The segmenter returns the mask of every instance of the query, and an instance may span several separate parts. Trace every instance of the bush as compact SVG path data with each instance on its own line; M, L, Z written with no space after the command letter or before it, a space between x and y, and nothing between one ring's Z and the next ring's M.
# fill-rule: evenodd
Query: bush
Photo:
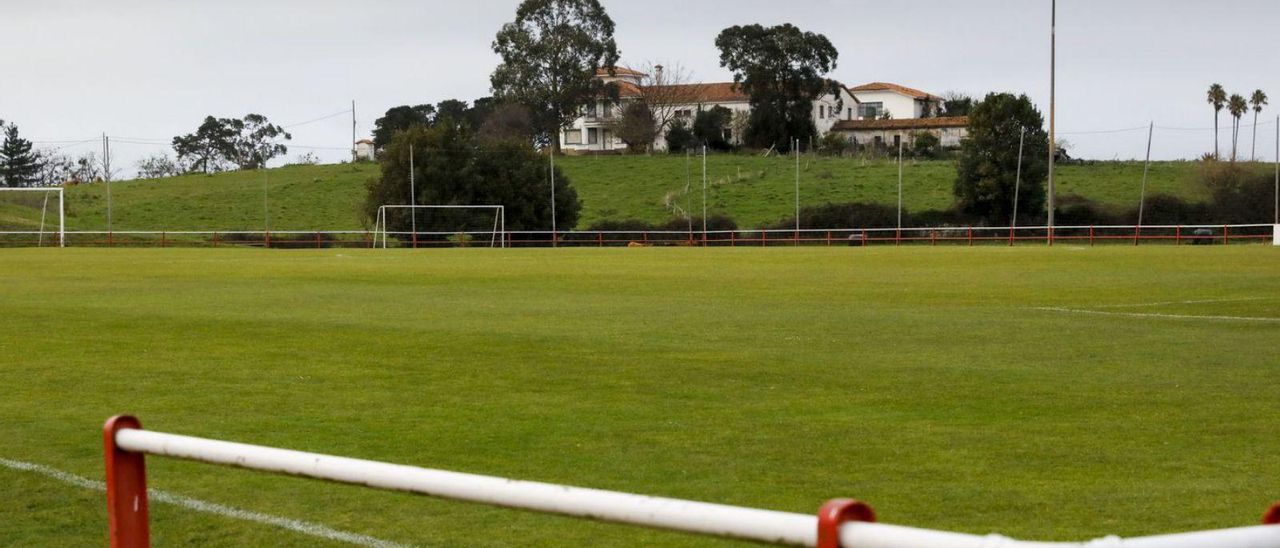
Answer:
M665 137L667 144L668 153L682 153L695 147L696 145L696 138L683 121L677 121L672 123Z
M819 145L821 153L831 156L842 156L845 152L851 148L851 142L845 137L838 132L832 131L824 135Z
M1211 212L1215 223L1236 224L1269 223L1274 222L1275 182L1273 175L1248 164L1229 162L1210 161L1202 163L1199 175L1202 182L1210 191L1212 195Z

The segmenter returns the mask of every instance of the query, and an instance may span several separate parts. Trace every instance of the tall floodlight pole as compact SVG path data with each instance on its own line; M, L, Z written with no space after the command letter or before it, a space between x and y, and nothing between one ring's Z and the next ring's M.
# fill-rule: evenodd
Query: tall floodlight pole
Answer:
M1147 151L1140 196L1140 203L1137 226L1135 232L1135 238L1134 242L1135 246L1140 243L1141 233L1144 218L1145 208L1145 197L1151 160L1151 155L1154 127L1154 122L1150 123L1149 134Z
M1020 127L1020 138L1019 151L1015 184L1015 193L1010 228L1010 246L1013 246L1016 240L1016 233L1019 202L1020 186L1025 146L1025 141L1026 127Z
M552 232L552 248L558 247L557 235L558 231L556 211L555 182L555 168L554 159L556 151L554 144L548 147L549 155L551 192L550 190L551 208ZM558 133L554 138L559 139Z
M900 236L903 224L902 220L903 216L903 140L899 135L898 175L898 194L897 217L897 229Z
M1054 172L1056 157L1056 26L1056 0L1052 0L1051 9L1051 77L1050 86L1048 174L1047 190L1048 196L1048 243L1052 246L1055 221L1055 210L1056 206Z
M708 233L707 212L707 191L708 187L707 170L707 145L702 146L702 241L704 248L707 244Z

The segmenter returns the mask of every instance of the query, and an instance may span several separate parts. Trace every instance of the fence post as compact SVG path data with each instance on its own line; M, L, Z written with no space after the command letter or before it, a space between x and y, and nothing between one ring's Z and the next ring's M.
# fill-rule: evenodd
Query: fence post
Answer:
M219 239L218 232L214 231L213 234L213 247L216 248L219 246Z
M827 247L831 247L832 245L832 233L829 229L826 234L826 243Z
M166 232L162 232L161 235L161 246L162 248L167 247L167 236Z
M604 245L603 236L603 232L598 232L597 235L598 247L603 247Z
M319 232L315 233L315 238L316 248L318 249L322 249L321 236L322 235Z
M647 231L642 232L643 243L647 245L649 242L649 236Z
M1228 246L1230 241L1229 226L1224 224L1224 246Z
M117 447L115 440L117 431L128 429L141 429L141 424L135 417L122 415L111 418L104 425L104 454L106 469L105 481L108 507L109 539L111 548L140 548L149 546L148 502L145 473L145 454L124 451Z
M895 234L895 246L900 246L901 244L901 229L898 229Z
M736 247L736 230L730 232L731 236L731 247Z
M842 524L853 521L875 523L876 519L874 510L868 505L862 502L850 499L834 499L824 504L818 514L818 531L816 548L840 548L839 530Z
M761 247L767 247L768 237L768 229L761 229Z
M936 247L937 243L937 231L935 230L930 230L930 236L931 246Z
M1141 226L1135 226L1134 245L1135 247L1140 244L1141 236Z
M1093 225L1090 225L1089 233L1089 237L1090 247L1093 247L1095 242L1095 229Z
M265 240L264 238L265 247L269 249L271 246L271 234L268 230L265 233Z
M861 237L862 247L867 247L868 243L867 231L865 229L861 231Z
M1183 226L1179 225L1176 230L1175 243L1177 246L1181 246L1182 236L1182 227Z
M967 230L968 246L971 247L974 245L973 232L973 228L968 226Z

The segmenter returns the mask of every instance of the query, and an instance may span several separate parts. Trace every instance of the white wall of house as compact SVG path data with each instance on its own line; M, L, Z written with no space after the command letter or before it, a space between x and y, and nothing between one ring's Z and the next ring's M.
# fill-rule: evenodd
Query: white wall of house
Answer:
M878 144L891 148L895 148L900 138L908 148L913 146L917 136L923 133L933 133L939 137L941 146L951 148L960 146L961 140L967 136L967 129L963 127L949 127L945 128L911 129L875 129L846 131L842 132L852 141L860 145L871 145Z
M906 119L919 118L923 116L923 105L913 97L905 95L895 91L864 91L856 92L856 96L862 104L858 114L854 119L868 119L879 118L882 113L886 111L890 113L893 119Z

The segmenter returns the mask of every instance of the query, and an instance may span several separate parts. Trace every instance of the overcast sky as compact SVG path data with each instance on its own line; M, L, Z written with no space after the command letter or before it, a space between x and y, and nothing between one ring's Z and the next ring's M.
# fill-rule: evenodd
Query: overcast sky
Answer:
M0 0L0 118L18 124L25 136L47 148L112 134L116 165L130 165L145 154L161 151L174 135L191 132L205 115L233 116L259 112L279 124L297 124L347 110L355 99L358 131L363 138L389 106L481 97L489 93L489 75L498 60L489 47L499 26L513 18L519 0L383 0L379 1L279 0L160 1L156 0ZM1170 129L1156 131L1156 158L1193 158L1213 148L1212 111L1204 97L1212 81L1246 97L1258 87L1276 97L1259 130L1259 156L1274 158L1275 116L1280 110L1280 3L1275 0L1060 0L1058 125L1078 156L1103 159L1142 157L1146 131L1081 134L1144 126L1150 121ZM683 65L702 81L728 81L732 76L719 67L714 38L722 28L737 24L787 22L828 36L841 52L835 77L851 85L874 81L894 82L936 93L1005 91L1026 92L1047 112L1049 81L1049 0L773 1L602 0L617 25L617 39L625 63ZM343 159L350 145L351 115L347 114L292 128L291 159L310 150L328 162ZM1251 113L1241 134L1247 156L1251 140ZM98 146L96 141L65 148L74 155ZM1223 147L1230 147L1229 122L1224 113Z

